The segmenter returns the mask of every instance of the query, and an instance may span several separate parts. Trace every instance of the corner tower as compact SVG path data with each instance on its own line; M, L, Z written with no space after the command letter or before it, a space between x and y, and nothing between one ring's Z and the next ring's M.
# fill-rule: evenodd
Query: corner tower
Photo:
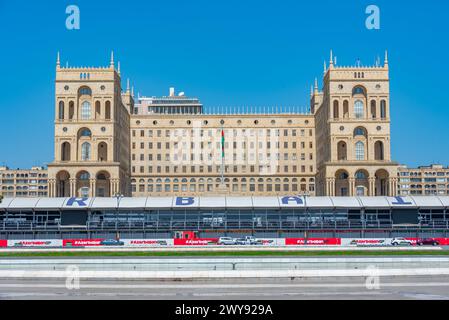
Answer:
M337 67L331 51L329 67L325 66L323 92L315 91L311 101L320 101L320 105L315 107L315 112L317 131L317 163L318 167L317 184L317 195L340 196L396 196L396 185L398 164L391 160L390 145L390 97L388 56L386 52L383 66L377 64L371 67L364 67L359 64L353 67Z
M120 71L115 69L114 57L112 52L109 67L61 67L59 52L56 65L55 118L55 161L49 166L49 197L111 197L117 194L130 195L130 139L129 135L130 113L131 106L124 106L122 95ZM133 100L128 97L127 104L133 104Z

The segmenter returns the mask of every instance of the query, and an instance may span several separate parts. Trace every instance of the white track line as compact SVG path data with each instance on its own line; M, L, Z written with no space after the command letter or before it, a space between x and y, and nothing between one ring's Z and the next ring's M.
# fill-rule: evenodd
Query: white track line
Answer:
M125 285L113 284L109 285L101 284L84 284L81 281L80 288L83 289L135 289L141 290L152 289L171 289L175 290L184 289L278 289L313 288L366 288L366 284L362 283L336 284L287 284L283 285L269 284L245 284L223 285ZM414 287L449 287L449 282L437 282L439 283L432 282L430 283L381 283L380 288ZM21 289L30 288L53 289L66 288L65 284L0 284L0 289Z

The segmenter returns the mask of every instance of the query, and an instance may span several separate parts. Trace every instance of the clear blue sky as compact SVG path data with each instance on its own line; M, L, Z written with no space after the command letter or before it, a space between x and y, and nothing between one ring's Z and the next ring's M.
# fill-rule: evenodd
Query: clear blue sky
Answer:
M94 0L54 1L24 1L0 0L0 63L2 92L0 98L0 137L5 137L0 142L0 164L5 163L14 168L45 164L53 160L54 85L56 52L60 50L63 65L68 60L71 65L107 66L112 48L122 66L122 78L130 77L137 91L144 95L166 95L170 85L192 96L198 96L206 107L227 106L304 106L308 105L310 87L315 77L322 78L323 60L328 60L329 50L333 49L340 65L352 65L360 57L362 64L372 64L388 48L390 55L391 79L392 149L394 160L413 166L437 162L449 165L449 99L448 95L449 61L448 29L449 5L447 0L408 1L396 0L357 1L353 0L331 1L192 0L152 1L137 0L119 1ZM373 2L381 8L381 30L371 31L365 28L365 8ZM68 4L77 4L81 11L81 28L78 32L65 29L65 10Z

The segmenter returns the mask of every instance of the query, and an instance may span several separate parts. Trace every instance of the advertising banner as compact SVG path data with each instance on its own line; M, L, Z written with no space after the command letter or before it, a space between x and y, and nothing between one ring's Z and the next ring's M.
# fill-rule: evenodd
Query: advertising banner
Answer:
M177 246L200 246L217 245L218 243L219 238L216 238L212 239L174 239L174 245Z
M342 239L341 240L341 244L344 246L387 246L391 245L392 238L388 239L354 239L344 238Z
M7 242L7 246L10 247L16 247L14 248L23 247L62 247L63 241L61 240L8 240Z
M127 239L125 240L121 240L124 244L125 247L160 247L173 246L174 244L174 240L172 239L130 239L132 240Z
M286 238L285 241L285 245L300 246L304 245L317 246L323 245L326 246L331 246L335 245L336 246L341 245L341 239L339 238L311 238L307 239L303 238Z
M256 238L259 243L260 241L260 245L265 246L285 246L286 242L284 241L287 239L281 238L263 239Z
M67 239L63 240L63 246L66 247L85 247L98 246L102 246L103 239Z
M0 240L0 247L7 247L7 240Z
M435 238L435 239L438 243L439 245L444 246L449 246L449 238Z

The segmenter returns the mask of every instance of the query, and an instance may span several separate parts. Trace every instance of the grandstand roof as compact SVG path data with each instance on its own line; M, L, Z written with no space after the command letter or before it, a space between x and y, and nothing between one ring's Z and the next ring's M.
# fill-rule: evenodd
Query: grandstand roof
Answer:
M413 197L312 197L292 196L290 197L153 197L123 198L119 199L114 198L5 198L0 205L0 210L16 210L25 209L48 210L71 209L77 210L82 209L176 209L215 209L254 209L306 208L347 208L351 209L368 208L449 208L449 196Z

